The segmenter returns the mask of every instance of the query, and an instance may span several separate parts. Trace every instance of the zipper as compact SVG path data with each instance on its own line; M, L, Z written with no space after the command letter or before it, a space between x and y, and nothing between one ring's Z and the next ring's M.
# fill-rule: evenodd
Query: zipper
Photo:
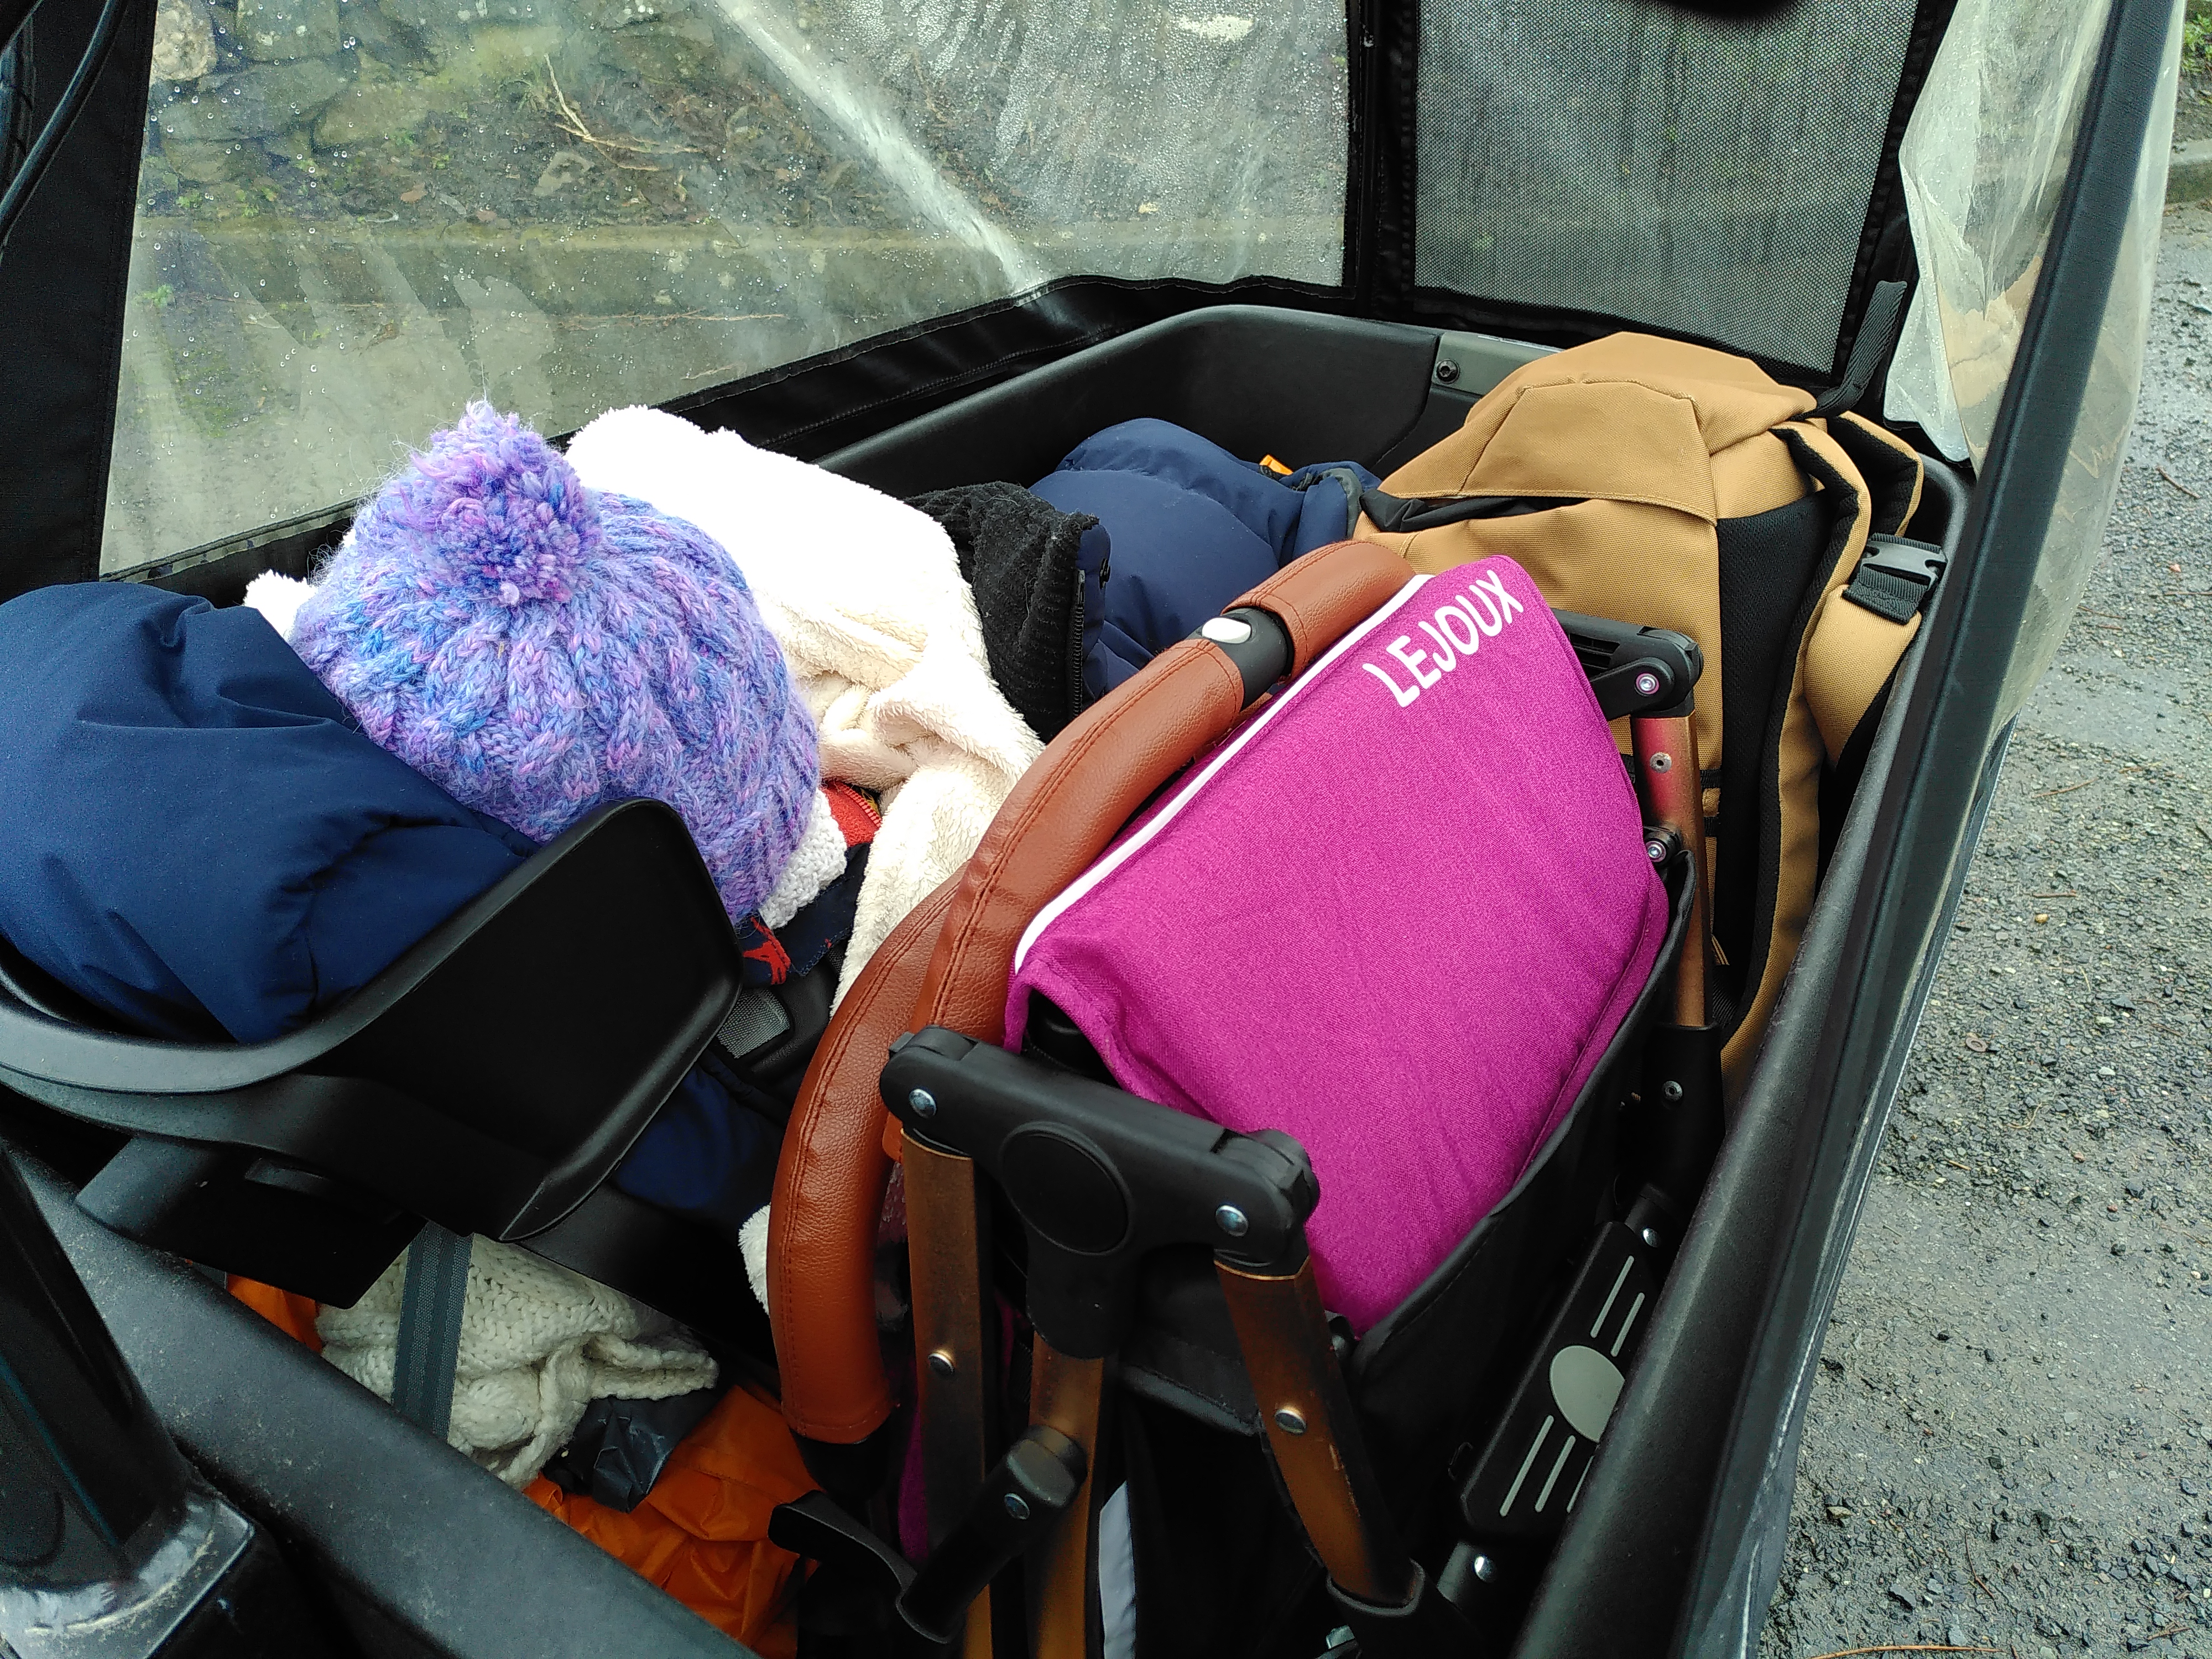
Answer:
M1083 642L1085 625L1085 574L1079 564L1074 572L1074 589L1068 655L1070 720L1082 712L1086 702L1084 678Z

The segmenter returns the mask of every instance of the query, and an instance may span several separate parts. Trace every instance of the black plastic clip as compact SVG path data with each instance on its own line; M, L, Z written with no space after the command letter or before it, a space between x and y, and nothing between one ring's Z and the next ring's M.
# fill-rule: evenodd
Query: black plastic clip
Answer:
M1947 567L1947 556L1940 545L1909 538L1876 534L1869 536L1866 551L1852 578L1843 591L1844 599L1894 623L1905 624L1923 608Z
M816 1491L777 1506L769 1515L769 1541L817 1564L800 1593L799 1623L810 1639L823 1637L878 1637L894 1627L893 1609L916 1576L914 1569L899 1553L847 1512L826 1492Z
M973 1504L901 1595L896 1607L912 1630L933 1643L949 1643L959 1633L969 1606L1015 1557L1047 1534L1081 1491L1088 1462L1077 1442L1048 1425L1036 1425L1015 1441L986 1479Z

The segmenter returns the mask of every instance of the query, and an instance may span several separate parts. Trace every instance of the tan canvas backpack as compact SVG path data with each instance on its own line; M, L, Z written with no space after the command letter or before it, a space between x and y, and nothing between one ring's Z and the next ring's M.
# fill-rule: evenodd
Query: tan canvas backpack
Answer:
M1680 631L1698 641L1706 662L1695 716L1706 814L1724 1067L1730 1098L1741 1089L1798 946L1827 846L1878 707L1942 562L1936 550L1896 540L1920 501L1923 466L1910 447L1855 415L1817 417L1812 393L1778 383L1752 362L1709 349L1622 333L1524 364L1473 407L1460 430L1400 468L1367 496L1358 530L1429 573L1500 553L1523 565L1554 607Z

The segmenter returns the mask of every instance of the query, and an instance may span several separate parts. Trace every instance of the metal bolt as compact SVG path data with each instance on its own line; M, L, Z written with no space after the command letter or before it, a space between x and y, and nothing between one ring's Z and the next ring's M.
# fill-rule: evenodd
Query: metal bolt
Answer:
M1480 1582L1489 1583L1495 1577L1496 1565L1492 1559L1485 1554L1477 1553L1474 1558L1470 1567L1474 1575Z
M1637 674L1633 686L1639 696L1649 697L1656 694L1660 688L1660 684L1657 675L1646 670Z
M1659 1247L1662 1242L1662 1236L1655 1227L1648 1226L1642 1231L1640 1237L1647 1247L1656 1249Z
M1449 359L1442 359L1436 364L1435 377L1440 383L1449 384L1455 382L1460 374L1460 369L1455 362Z
M1679 1081L1668 1080L1662 1085L1662 1093L1664 1098L1671 1103L1679 1101L1683 1097L1684 1091Z
M933 1095L926 1090L916 1088L909 1091L908 1104L916 1115L926 1120L934 1117L938 1109L937 1103Z
M1648 859L1654 864L1663 863L1667 849L1664 842L1656 839L1647 841L1644 849Z
M942 1377L949 1377L954 1374L957 1368L954 1358L950 1350L939 1349L931 1352L927 1357L927 1367L933 1375Z
M1652 770L1661 773L1669 772L1673 764L1672 755L1663 751L1652 754L1650 763Z
M1018 1522L1024 1522L1030 1516L1030 1506L1021 1495L1016 1492L1009 1492L1004 1495L1004 1506L1010 1517Z
M1302 1435L1305 1432L1307 1425L1304 1417L1294 1408L1286 1407L1277 1410L1274 1414L1274 1421L1277 1426L1285 1433L1294 1436Z
M1249 1230L1249 1220L1245 1213L1236 1206L1224 1203L1218 1207L1215 1212L1215 1219L1224 1232L1233 1237L1242 1237Z

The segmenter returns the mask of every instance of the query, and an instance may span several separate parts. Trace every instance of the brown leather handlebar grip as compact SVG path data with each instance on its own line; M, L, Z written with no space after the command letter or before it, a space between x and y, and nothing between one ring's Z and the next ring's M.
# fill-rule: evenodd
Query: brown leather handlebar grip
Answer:
M782 1143L770 1213L768 1262L771 1322L786 1417L794 1431L816 1440L848 1444L860 1441L889 1417L894 1400L880 1358L874 1297L874 1248L891 1163L884 1147L884 1109L876 1084L890 1042L902 1033L957 882L949 878L900 921L867 963L838 1008L806 1072Z

